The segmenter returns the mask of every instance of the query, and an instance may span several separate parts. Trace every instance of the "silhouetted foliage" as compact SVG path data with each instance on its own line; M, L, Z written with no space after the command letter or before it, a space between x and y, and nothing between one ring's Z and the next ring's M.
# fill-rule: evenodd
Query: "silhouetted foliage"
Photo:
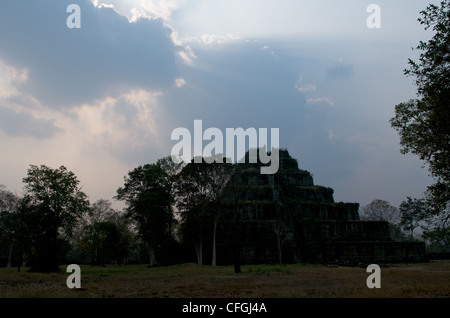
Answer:
M28 229L32 242L32 246L30 258L32 270L37 271L57 271L59 268L58 264L59 254L62 244L63 236L70 237L73 228L76 222L89 207L89 202L86 195L78 188L79 182L73 172L69 171L63 166L57 169L52 169L44 165L38 166L31 165L28 171L27 177L23 179L25 186L25 193L24 198L27 221L30 225Z
M369 204L361 208L360 215L361 220L374 221L384 221L388 222L389 226L389 230L391 237L395 240L402 240L406 235L402 232L400 224L401 220L401 214L399 210L388 202L383 200L376 199Z
M140 166L129 172L125 178L125 184L117 190L117 199L125 201L127 205L126 212L127 217L135 222L138 236L147 247L149 251L150 261L150 265L156 265L157 261L155 252L158 246L167 239L167 237L172 235L172 223L174 222L173 209L174 198L172 178L170 172L173 171L167 167L173 168L175 164L171 165L170 159L159 160L156 164L148 164Z
M198 263L203 265L203 240L206 234L211 232L212 240L211 246L212 250L211 257L211 264L216 266L216 235L218 222L222 214L223 200L222 192L231 176L233 167L232 165L226 162L225 158L221 158L221 163L216 161L209 163L205 158L201 158L197 164L194 159L183 167L178 176L177 191L178 201L177 206L183 221L183 237L191 242L195 247Z
M447 208L450 201L450 60L450 1L444 0L439 5L430 5L421 13L422 17L417 20L427 29L431 28L434 32L432 39L427 42L421 41L416 49L422 51L418 61L409 60L409 69L405 69L405 74L416 78L417 92L418 98L395 106L395 117L391 119L391 125L399 132L402 146L401 153L414 153L427 163L436 183L428 188L430 207L433 213L438 214Z
M421 223L425 223L430 217L430 216L426 209L426 203L424 199L419 199L407 197L407 199L400 204L399 209L401 215L401 219L400 224L404 230L409 232L410 239L414 239L414 230L420 227Z

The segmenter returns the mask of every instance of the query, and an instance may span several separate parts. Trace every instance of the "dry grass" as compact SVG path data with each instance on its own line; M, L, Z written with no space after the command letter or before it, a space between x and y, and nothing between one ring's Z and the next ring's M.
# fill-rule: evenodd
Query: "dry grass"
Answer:
M366 285L366 279L370 275L365 268L351 267L333 267L313 265L288 265L284 266L268 265L244 265L242 274L234 274L232 267L216 267L187 264L157 268L148 268L142 265L113 266L101 267L81 266L81 289L70 289L65 285L68 274L63 271L60 273L46 274L23 272L18 273L12 269L0 269L0 297L29 298L41 297L50 298L97 298L110 297L133 298L156 297L183 298L356 298L411 298L415 297L436 298L450 298L450 261L433 261L429 263L392 265L381 269L381 289L369 289Z

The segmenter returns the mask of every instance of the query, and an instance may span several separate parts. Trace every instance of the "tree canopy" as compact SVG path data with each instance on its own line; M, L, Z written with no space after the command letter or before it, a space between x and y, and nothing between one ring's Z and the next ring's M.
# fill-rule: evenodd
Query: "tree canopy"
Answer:
M409 60L409 68L404 71L405 75L414 76L417 89L417 98L395 106L395 115L390 121L392 127L398 131L402 148L400 152L414 154L427 163L431 173L436 183L429 187L428 191L431 210L435 213L439 213L445 210L450 201L450 9L450 0L444 0L439 5L430 5L424 10L419 13L423 16L417 20L424 26L425 30L432 29L434 33L433 37L427 42L421 41L415 49L421 51L418 61Z
M23 208L28 213L25 213L28 222L33 221L33 225L30 230L35 248L32 257L33 270L42 271L53 271L58 269L58 249L61 243L60 238L60 229L67 236L72 235L72 229L81 215L89 209L89 202L85 193L80 190L78 180L73 172L68 171L66 167L62 166L57 169L53 169L43 165L39 166L31 165L28 171L27 177L23 179L25 186L25 194L23 199L25 203Z
M137 227L138 234L140 238L148 247L150 256L150 265L156 265L156 249L166 238L171 236L171 226L174 221L173 214L174 193L173 186L172 173L177 170L176 165L169 158L161 159L156 164L146 164L138 167L128 173L124 180L124 186L118 189L116 199L125 201L127 205L126 211L128 217L134 221Z

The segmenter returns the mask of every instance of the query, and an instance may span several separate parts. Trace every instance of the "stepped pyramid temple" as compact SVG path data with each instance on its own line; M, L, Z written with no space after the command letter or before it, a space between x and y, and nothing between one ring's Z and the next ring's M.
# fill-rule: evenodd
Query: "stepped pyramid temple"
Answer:
M363 221L358 218L359 203L350 203L334 202L332 188L314 185L313 178L309 172L298 168L297 160L291 157L286 149L279 149L279 170L275 175L260 174L261 163L239 163L239 172L226 188L226 211L236 211L227 215L236 215L237 230L230 235L230 231L223 227L218 230L217 251L217 264L230 264L233 258L230 246L230 236L239 246L240 263L245 264L268 263L291 263L310 262L353 265L360 264L402 262L419 262L425 260L425 245L421 242L397 242L390 238L388 223L383 221Z

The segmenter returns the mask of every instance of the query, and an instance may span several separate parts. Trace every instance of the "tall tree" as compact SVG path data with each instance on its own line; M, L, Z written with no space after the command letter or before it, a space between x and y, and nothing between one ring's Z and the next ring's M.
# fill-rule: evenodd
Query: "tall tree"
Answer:
M282 263L282 255L283 245L290 239L289 234L288 228L283 219L282 218L278 218L274 220L272 224L272 228L276 237L278 253L278 261L281 266Z
M233 257L233 265L235 273L241 273L241 259L240 261L241 244L240 240L241 236L241 219L240 208L245 194L247 190L247 186L242 181L242 175L243 171L241 167L242 166L234 165L231 168L230 178L226 186L223 190L224 200L226 207L225 215L227 219L229 227L228 235Z
M414 239L414 230L419 227L421 223L425 222L431 216L427 213L426 208L426 204L425 200L408 197L407 196L407 200L402 202L399 207L399 210L401 215L401 219L400 224L404 230L409 231L410 235L410 239Z
M209 191L208 184L210 183L209 164L202 159L201 163L195 163L194 159L183 167L178 176L179 180L177 187L177 193L178 201L177 206L182 218L184 226L184 237L193 241L197 257L197 264L203 264L203 244L204 228L208 219L208 212L207 208L210 203Z
M88 224L92 224L102 222L108 221L117 217L119 213L112 208L112 203L108 200L103 199L99 199L94 203L92 205L90 209L89 208L89 213L86 215Z
M207 186L209 189L209 195L211 202L211 209L209 212L213 220L212 248L212 265L216 267L216 260L217 256L216 249L216 244L217 228L219 220L223 214L223 205L225 197L224 196L223 191L229 181L234 170L234 166L227 162L226 158L222 158L222 163L215 161L210 163L209 170L210 175L209 182Z
M41 271L57 271L59 268L58 259L58 255L60 244L60 231L67 236L71 235L72 229L76 222L89 207L89 202L85 193L80 190L78 180L73 172L68 171L66 167L62 166L57 169L53 169L43 165L39 166L31 165L28 171L27 177L23 179L25 186L25 193L24 198L29 211L29 218L34 221L30 230L33 236L34 253L33 257L32 270Z
M130 243L130 233L127 225L127 221L124 216L112 208L110 200L98 199L91 207L88 213L84 216L83 221L79 223L81 228L78 239L72 244L79 246L86 256L89 263L94 264L104 264L114 262L120 264L127 256Z
M124 180L124 186L119 188L117 191L116 199L125 201L127 205L126 210L127 216L136 223L138 234L143 243L147 246L150 257L150 265L156 265L157 261L156 256L156 248L171 236L171 226L174 221L173 210L174 196L173 185L169 174L167 168L161 160L154 164L147 164L136 168L128 173ZM166 164L172 159L167 159Z
M126 243L122 239L122 234L118 225L118 224L110 220L108 221L99 221L85 227L80 243L81 247L86 253L88 262L93 265L102 265L114 262L120 264L126 256L126 250L127 246L122 243Z
M183 168L179 175L178 191L179 199L178 205L186 222L187 228L195 233L195 245L198 263L202 265L203 259L203 242L204 226L211 223L212 239L212 254L211 265L216 266L216 236L218 223L223 211L223 201L224 197L222 192L231 176L232 170L232 165L226 161L226 158L221 158L216 156L209 158L201 158L201 162L196 163L194 159Z
M19 204L19 198L14 194L6 189L6 187L0 184L0 243L6 245L8 256L7 267L11 268L13 250L15 242L16 236L16 224L17 226L16 210Z
M402 148L401 153L413 153L428 164L432 175L437 182L428 188L431 210L436 214L446 209L450 201L450 56L450 0L443 0L439 6L431 4L424 10L419 13L423 16L417 20L424 26L425 30L432 29L434 33L433 37L427 42L422 42L415 48L421 52L418 62L409 59L409 68L404 71L405 75L414 76L418 98L395 106L395 117L391 118L391 126L399 132Z
M367 205L361 208L360 215L361 220L376 221L384 221L388 222L389 226L389 230L391 238L395 240L403 239L404 235L400 227L401 216L399 210L395 207L391 205L388 201L376 199Z

